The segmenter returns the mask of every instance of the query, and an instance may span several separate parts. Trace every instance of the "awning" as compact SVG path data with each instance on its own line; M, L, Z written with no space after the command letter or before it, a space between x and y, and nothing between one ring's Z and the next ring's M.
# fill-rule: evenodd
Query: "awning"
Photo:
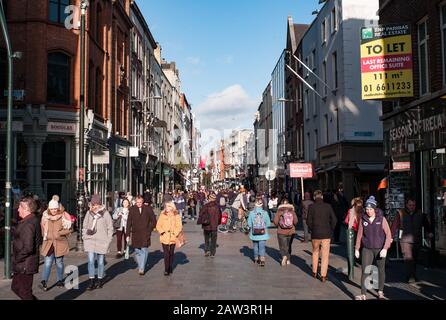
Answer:
M386 166L382 163L378 163L380 164L357 164L358 169L362 172L383 172L384 170L384 166Z
M337 168L338 167L337 163L336 165L333 165L326 168L320 168L320 167L316 169L315 170L316 173L320 173L327 172L331 171Z

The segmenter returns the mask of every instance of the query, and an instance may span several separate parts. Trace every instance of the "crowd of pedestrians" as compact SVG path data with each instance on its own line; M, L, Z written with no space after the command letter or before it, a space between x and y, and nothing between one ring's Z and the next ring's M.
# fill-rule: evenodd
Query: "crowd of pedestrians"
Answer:
M88 207L83 219L81 232L88 266L89 283L87 290L101 289L104 285L106 254L110 253L112 240L116 236L116 259L128 259L132 254L137 266L137 273L141 276L145 275L152 233L157 231L164 256L164 275L169 277L173 272L175 250L184 244L183 224L194 221L203 228L204 256L214 258L217 252L217 241L220 225L227 223L231 232L243 229L252 243L252 261L260 267L266 267L266 250L272 227L276 227L277 241L281 256L280 265L284 267L291 264L293 241L297 236L297 228L300 221L303 229L302 243L312 242L312 276L323 283L327 282L330 262L330 248L333 243L340 243L341 231L345 229L348 278L353 281L355 265L361 263L361 294L354 298L366 301L368 288L366 281L372 267L376 267L378 278L378 299L384 299L385 269L387 253L396 237L400 241L406 267L406 281L416 280L416 263L422 240L422 226L428 231L428 237L432 237L429 222L421 211L416 209L416 201L412 198L407 199L406 208L399 211L392 224L388 222L374 197L352 199L349 206L341 186L333 193L324 193L320 190L305 192L302 200L300 193L291 196L249 191L242 187L210 191L203 188L197 191L187 192L179 190L156 195L149 191L137 196L123 192L116 192L111 207L104 204L99 194L90 196ZM56 287L64 287L64 258L69 252L69 238L74 229L76 218L65 211L59 197L55 194L46 207L33 196L23 197L18 203L13 232L13 276L12 289L21 299L36 299L32 292L33 275L39 271L39 255L43 257L43 269L39 286L43 291L47 291L52 265L56 265ZM156 217L154 208L161 212Z

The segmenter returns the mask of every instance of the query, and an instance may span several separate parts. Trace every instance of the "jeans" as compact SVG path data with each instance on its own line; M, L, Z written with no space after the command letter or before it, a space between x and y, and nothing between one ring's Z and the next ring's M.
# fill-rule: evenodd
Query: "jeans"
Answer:
M265 254L266 240L262 240L260 241L253 241L254 257L255 260L258 257L265 257Z
M312 269L313 273L317 273L318 269L319 255L319 251L321 251L321 275L322 277L326 277L327 275L329 260L330 249L330 245L331 239L313 239L312 242L313 251L312 256Z
M376 265L378 269L378 287L379 291L383 291L384 287L385 277L385 266L386 258L382 258L379 256L381 249L371 249L363 248L362 251L362 263L361 261L362 266L361 287L361 294L365 295L367 291L366 283L370 278L374 278L369 273L365 273L365 269L369 266ZM368 271L372 273L372 270Z
M231 206L232 213L231 226L230 224L229 229L232 229L238 220L238 209L236 209L232 207Z
M99 254L92 252L88 252L88 271L90 280L95 278L95 261L97 258L98 266L98 279L102 279L104 276L104 261L105 255L103 254Z
M214 256L216 252L217 236L217 231L208 231L204 230L205 246L205 252L210 252L211 255Z
M139 271L142 272L144 272L148 257L148 248L135 248L135 253Z
M289 261L290 259L290 254L291 256L290 247L291 241L294 236L295 235L287 235L277 234L280 252L282 257L284 257L286 256Z
M194 218L195 220L196 216L196 208L194 207L189 207L189 216L190 218Z
M181 219L183 219L183 211L185 210L181 209L178 209L179 214Z
M48 281L51 271L51 269L54 259L56 263L57 278L57 281L61 281L63 280L64 268L63 256L55 258L54 254L50 255L52 256L48 256L44 257L44 267L42 275L42 280L46 282Z

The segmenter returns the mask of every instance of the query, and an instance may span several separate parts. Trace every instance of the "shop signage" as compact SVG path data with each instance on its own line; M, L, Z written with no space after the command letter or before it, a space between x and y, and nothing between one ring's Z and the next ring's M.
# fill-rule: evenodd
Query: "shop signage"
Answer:
M192 182L195 184L199 183L199 178L194 178L193 177Z
M410 28L409 24L399 24L397 25L384 25L361 28L361 64L362 96L362 100L406 97L413 97L413 67L412 48Z
M130 147L130 157L138 157L139 155L139 148L137 147Z
M76 124L72 123L54 122L48 122L47 127L47 132L55 133L70 134L76 134Z
M109 153L108 149L107 151L94 151L92 152L93 160L93 164L109 164L110 160Z
M12 124L12 131L15 132L23 132L23 122L19 121L13 121ZM0 131L6 131L7 129L7 122L5 121L1 121L0 124Z
M164 169L163 172L164 176L170 176L171 174L171 170L169 169Z
M410 171L410 162L393 162L393 170L398 171Z
M92 129L90 132L90 136L93 137L97 138L101 140L105 140L105 134L107 134L103 131L96 129Z
M115 147L115 151L116 155L123 157L127 157L127 147L116 144Z
M312 178L313 176L313 168L311 163L291 163L289 164L290 172L290 177L293 178Z
M421 134L428 133L433 131L442 129L446 128L446 114L442 113L442 114L435 115L428 118L417 120L407 120L406 124L390 130L390 140L393 141L399 140Z

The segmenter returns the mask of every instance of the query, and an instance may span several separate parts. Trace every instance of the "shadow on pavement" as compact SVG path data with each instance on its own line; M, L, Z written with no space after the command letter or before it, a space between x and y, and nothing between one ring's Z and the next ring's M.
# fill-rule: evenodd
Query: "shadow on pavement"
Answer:
M279 250L271 247L266 247L266 254L272 258L274 260L280 264L282 258L281 254Z
M254 252L253 249L248 247L249 246L242 246L244 247L240 248L240 253L241 253L245 256L243 257L247 257L252 261L254 261L253 254L254 256Z
M174 255L173 271L174 270L175 270L178 264L179 265L184 265L190 262L186 255L182 252L176 252Z
M146 266L144 272L145 273L146 273L152 269L159 261L164 259L163 251L157 250L156 251L150 252L149 253Z

